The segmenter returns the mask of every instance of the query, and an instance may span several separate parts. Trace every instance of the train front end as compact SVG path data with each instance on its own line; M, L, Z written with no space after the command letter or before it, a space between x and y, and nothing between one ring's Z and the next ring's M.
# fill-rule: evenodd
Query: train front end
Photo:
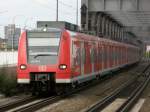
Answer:
M21 84L26 84L31 86L34 93L35 92L41 92L45 91L49 93L55 91L56 87L56 83L62 80L63 79L69 79L70 77L70 68L69 70L70 62L70 54L69 56L70 48L69 50L70 43L69 36L65 30L58 29L52 28L42 28L40 29L32 30L23 32L20 39L19 43L18 56L18 70L17 68L18 74L18 83Z

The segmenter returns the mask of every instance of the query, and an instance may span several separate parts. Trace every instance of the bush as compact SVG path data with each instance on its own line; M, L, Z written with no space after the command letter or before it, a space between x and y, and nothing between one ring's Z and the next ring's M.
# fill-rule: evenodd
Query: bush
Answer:
M0 92L6 95L6 96L10 96L16 93L17 91L16 87L17 87L16 75L16 71L15 68L10 67L12 68L4 67L2 68L0 68Z

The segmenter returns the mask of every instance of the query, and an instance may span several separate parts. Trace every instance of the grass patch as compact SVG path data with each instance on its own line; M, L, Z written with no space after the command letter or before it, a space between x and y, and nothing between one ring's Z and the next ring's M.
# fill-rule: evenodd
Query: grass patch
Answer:
M14 95L17 91L17 85L16 72L16 68L14 67L9 68L7 67L2 67L4 68L0 68L0 92L5 95L8 96Z

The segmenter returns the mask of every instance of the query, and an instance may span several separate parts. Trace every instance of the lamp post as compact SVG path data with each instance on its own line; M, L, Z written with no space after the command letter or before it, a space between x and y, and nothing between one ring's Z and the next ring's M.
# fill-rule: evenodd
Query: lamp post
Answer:
M57 0L57 1L56 5L57 3L56 8L56 21L58 21L58 18L59 14L58 16L59 10L59 6L58 2L60 1Z
M76 23L78 26L78 0L77 1L77 9L76 14L77 12L76 17Z

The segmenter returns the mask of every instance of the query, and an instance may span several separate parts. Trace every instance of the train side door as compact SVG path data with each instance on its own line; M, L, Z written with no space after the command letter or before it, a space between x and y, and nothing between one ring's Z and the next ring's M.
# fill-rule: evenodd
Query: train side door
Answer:
M72 44L72 56L71 54L72 62L72 67L73 69L72 70L75 76L77 76L81 75L81 45L80 41L73 41Z
M101 51L102 53L101 57L102 55L101 60L102 66L102 70L104 70L104 44L101 44Z
M81 50L80 48L81 52L81 59L80 57L81 61L81 75L84 75L84 69L85 57L85 53L84 42L81 42Z

